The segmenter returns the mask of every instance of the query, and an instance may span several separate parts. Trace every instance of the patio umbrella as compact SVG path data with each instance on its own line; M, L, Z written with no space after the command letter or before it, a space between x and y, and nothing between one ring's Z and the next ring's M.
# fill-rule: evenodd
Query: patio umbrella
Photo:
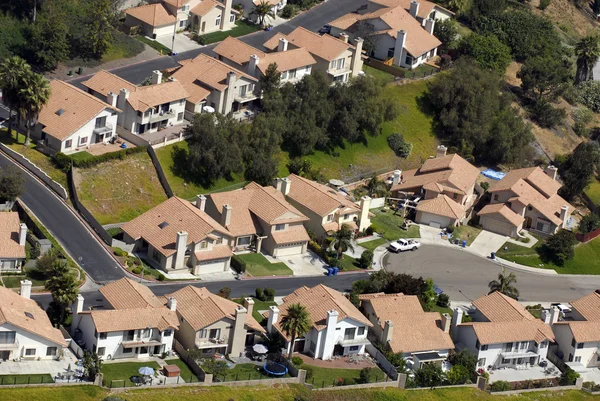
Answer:
M149 367L140 367L138 371L140 375L149 376L153 375L154 373L154 369Z
M268 348L262 344L257 344L253 346L254 353L255 352L259 354L265 354L268 352Z

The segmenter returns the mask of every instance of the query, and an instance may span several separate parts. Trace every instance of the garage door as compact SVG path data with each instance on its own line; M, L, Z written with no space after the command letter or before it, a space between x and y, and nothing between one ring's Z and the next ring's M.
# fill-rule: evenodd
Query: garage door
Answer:
M278 257L297 255L302 254L303 244L291 244L289 245L282 245L277 248L276 255Z
M173 35L174 29L175 28L174 23L173 25L157 27L154 29L154 33L155 33L157 37L162 36L169 35Z
M194 270L194 275L209 273L213 273L224 272L227 260L228 259L220 259L218 260L213 260L202 262L197 265Z
M483 229L489 231L499 234L509 236L513 236L514 230L515 232L515 227L509 224L492 218L486 217L482 217L481 222Z
M447 227L453 224L453 220L447 217L420 211L418 211L416 217L416 222L420 224L429 225L429 226L438 228L443 227Z

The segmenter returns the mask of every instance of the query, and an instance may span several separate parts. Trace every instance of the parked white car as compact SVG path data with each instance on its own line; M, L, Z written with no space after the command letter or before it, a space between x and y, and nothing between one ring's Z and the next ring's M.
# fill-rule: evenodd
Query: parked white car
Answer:
M413 239L400 239L391 243L389 246L389 251L393 252L409 251L408 250L414 251L418 249L421 245L421 243Z

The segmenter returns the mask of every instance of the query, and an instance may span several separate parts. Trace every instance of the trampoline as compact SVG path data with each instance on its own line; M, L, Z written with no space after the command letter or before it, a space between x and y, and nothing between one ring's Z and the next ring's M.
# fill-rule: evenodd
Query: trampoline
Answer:
M276 376L283 376L287 374L288 372L288 368L282 364L274 362L269 362L265 364L263 368L267 374L273 375Z

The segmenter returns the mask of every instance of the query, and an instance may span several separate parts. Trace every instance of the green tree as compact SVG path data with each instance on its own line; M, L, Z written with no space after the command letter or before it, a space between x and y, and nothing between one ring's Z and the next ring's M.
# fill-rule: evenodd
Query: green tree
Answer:
M49 83L42 75L32 72L26 79L27 83L26 87L20 89L19 93L20 101L19 110L22 116L24 116L26 127L26 139L25 144L27 147L30 143L30 137L31 129L37 122L38 117L41 110L49 101L51 94L51 89Z
M568 66L564 61L555 57L547 56L543 57L533 57L528 59L521 68L517 76L522 82L521 87L530 98L535 102L542 100L540 99L552 100L559 96L568 81L570 77Z
M333 236L333 240L331 243L331 248L336 250L337 255L337 259L342 260L343 258L343 252L350 250L354 251L352 243L353 233L351 227L347 224L344 223L335 233Z
M461 351L451 354L449 358L450 363L455 366L461 366L466 368L470 372L474 373L476 369L477 361L477 354L470 352L468 349L464 348Z
M481 35L476 33L472 33L460 41L458 49L460 53L472 57L482 69L490 70L503 75L512 59L509 47L503 43L494 35L489 34L485 35Z
M387 139L388 145L394 152L397 156L403 158L407 158L410 154L413 147L412 143L407 142L402 134L398 133L392 133Z
M272 5L268 1L264 0L260 0L260 1L253 9L250 13L251 16L257 16L257 21L260 26L264 26L265 21L268 19L274 19L276 18L275 14L272 9Z
M389 192L386 183L376 175L374 174L367 182L365 186L368 196L373 197L382 197L386 196Z
M415 376L414 380L419 387L433 387L442 385L445 378L444 374L441 367L436 365L427 363L420 368L415 371Z
M280 132L283 120L277 117L269 118L264 114L259 114L253 122L248 134L246 145L244 146L245 178L250 181L254 181L262 185L269 185L278 172L280 147L282 140Z
M20 108L19 107L21 100L21 90L26 87L26 80L31 74L31 68L22 58L15 56L3 60L0 64L0 89L2 92L2 101L9 109L9 116L13 116L13 113ZM8 134L12 136L13 119L11 118L8 123Z
M547 239L544 245L543 251L547 257L548 257L559 266L563 266L566 261L574 258L574 247L578 242L574 233L564 229L562 229Z
M88 380L93 381L98 374L101 373L102 365L102 359L95 353L91 353L87 351L84 351L83 361L83 365L84 373Z
M300 304L291 304L288 308L281 320L281 330L291 339L290 344L290 349L288 355L288 359L291 359L296 338L304 335L312 328L312 322L310 316L305 306Z
M519 292L515 285L517 283L517 279L513 272L507 274L505 267L502 272L498 274L498 279L490 281L488 285L489 289L490 289L489 294L491 294L495 292L499 292L509 297L516 299L519 297Z
M600 81L585 81L578 85L576 89L577 100L596 113L600 113Z
M442 43L442 50L445 51L452 47L458 36L458 28L456 22L452 19L448 18L448 19L435 21L434 30L434 36L439 39Z
M90 0L85 3L84 11L84 15L82 20L84 28L80 39L76 44L77 56L84 58L89 58L100 59L104 53L108 50L114 40L112 23L114 19L112 5L114 0Z
M370 268L373 262L374 253L370 250L365 250L361 255L359 259L359 264L361 268L366 269Z
M216 360L212 358L204 358L202 363L202 367L204 371L211 374L216 377L223 378L229 369L227 362L220 360ZM199 357L195 359L200 359Z
M599 228L600 228L600 215L594 213L590 213L582 218L579 224L578 229L582 234L586 234L591 232Z
M0 169L0 201L4 202L8 201L13 202L23 193L24 189L25 177L21 170L15 166L10 166Z
M277 63L270 63L267 69L264 74L260 76L259 80L261 89L264 93L270 93L274 90L278 89L280 85L281 75L277 68L278 68Z
M76 22L76 19L69 20L65 2L61 1L45 1L38 16L36 24L32 27L31 38L29 42L32 46L33 58L37 66L44 71L52 70L56 67L58 63L67 59L70 51L69 36L69 24Z
M592 180L597 166L600 162L600 145L595 141L581 143L569 157L559 167L559 172L563 180L564 184L559 191L561 195L568 199L572 199L582 193Z
M465 367L460 365L456 365L451 367L451 368L447 373L447 381L452 385L458 385L467 383L471 378L471 372Z
M54 263L53 268L45 284L45 288L50 291L53 301L53 308L57 313L55 317L57 323L62 325L65 321L67 310L76 299L78 294L78 289L76 280L71 270L66 261L59 260Z
M49 278L54 270L54 266L59 260L60 252L55 248L50 248L45 254L41 256L37 259L35 269L46 278Z
M575 46L575 55L577 58L576 64L575 85L585 81L593 80L593 69L600 57L600 36L596 35L590 35L581 39Z

